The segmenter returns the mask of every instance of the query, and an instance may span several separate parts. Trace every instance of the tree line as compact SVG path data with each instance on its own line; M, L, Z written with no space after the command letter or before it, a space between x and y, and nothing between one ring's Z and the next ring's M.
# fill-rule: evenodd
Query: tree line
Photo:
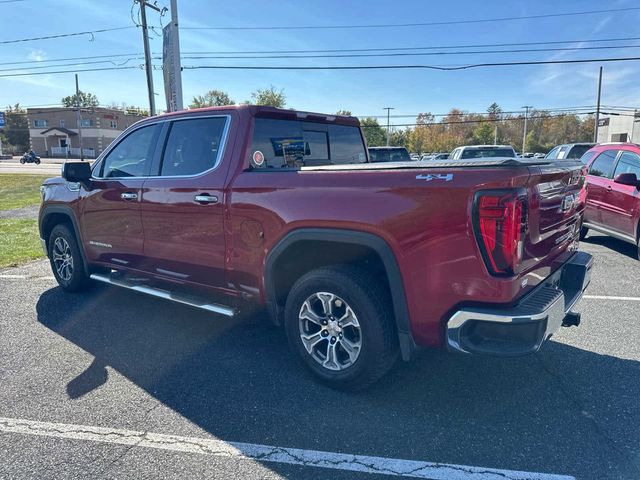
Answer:
M430 112L418 114L414 125L390 131L389 144L393 146L405 146L412 152L448 152L461 145L488 144L510 144L518 151L522 149L524 118L524 114L504 114L498 103L493 103L487 110L487 114L468 113L456 108L451 109L449 113L438 121ZM595 125L594 115L554 114L546 110L532 110L528 118L525 151L546 153L557 144L577 142L592 142ZM362 118L361 123L368 146L379 146L386 145L387 130L374 118Z

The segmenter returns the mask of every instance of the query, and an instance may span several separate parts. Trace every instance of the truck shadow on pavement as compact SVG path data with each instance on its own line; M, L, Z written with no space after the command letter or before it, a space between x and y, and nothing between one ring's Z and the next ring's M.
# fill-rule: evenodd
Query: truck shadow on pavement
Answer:
M629 243L610 236L600 234L596 233L591 233L585 238L581 242L604 247L620 253L635 260L637 259L637 247Z
M387 377L367 391L354 394L335 391L315 382L288 350L283 332L258 319L235 323L207 313L114 288L98 285L84 295L68 295L57 287L44 292L37 303L38 320L44 326L94 356L94 360L78 377L66 379L68 396L73 400L110 385L105 366L109 366L182 416L222 440L520 470L568 474L583 478L637 478L640 470L640 362L599 354L552 341L537 355L516 359L474 358L433 351L421 351L412 363L398 365ZM277 472L278 464L267 464Z

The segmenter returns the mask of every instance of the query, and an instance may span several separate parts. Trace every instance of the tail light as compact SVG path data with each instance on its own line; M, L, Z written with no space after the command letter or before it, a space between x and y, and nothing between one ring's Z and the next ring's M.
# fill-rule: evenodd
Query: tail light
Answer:
M522 259L524 233L526 222L526 208L524 198L515 191L503 192L482 192L477 195L475 207L475 232L485 263L491 274L498 276L511 276L515 274Z

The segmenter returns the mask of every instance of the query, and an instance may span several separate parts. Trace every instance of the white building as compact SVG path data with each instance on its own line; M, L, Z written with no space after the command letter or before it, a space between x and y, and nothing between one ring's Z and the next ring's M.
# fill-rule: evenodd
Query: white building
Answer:
M611 142L627 142L640 143L640 111L633 114L631 112L618 115L604 115L600 116L597 140L598 143Z

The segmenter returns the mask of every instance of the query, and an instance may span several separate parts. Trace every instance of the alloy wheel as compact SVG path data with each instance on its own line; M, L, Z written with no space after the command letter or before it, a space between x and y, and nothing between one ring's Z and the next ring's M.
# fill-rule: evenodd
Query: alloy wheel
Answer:
M358 319L353 310L343 299L336 295L328 292L317 292L309 296L303 303L298 314L300 338L306 350L314 360L328 370L339 371L351 367L359 357L362 346L362 333Z
M57 237L54 242L52 253L54 267L60 279L66 282L71 280L73 273L73 258L70 246L66 239L62 237Z

